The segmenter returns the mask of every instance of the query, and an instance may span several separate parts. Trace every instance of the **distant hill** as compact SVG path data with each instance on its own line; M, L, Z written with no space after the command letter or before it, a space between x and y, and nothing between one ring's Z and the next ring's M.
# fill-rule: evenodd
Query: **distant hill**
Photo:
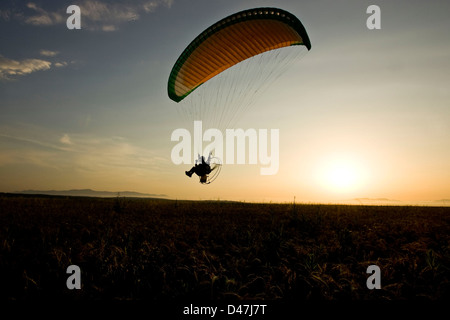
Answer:
M51 195L64 196L73 196L96 197L140 197L144 198L153 197L168 197L164 194L154 194L142 193L131 191L122 191L118 192L104 191L98 191L90 189L73 189L71 190L48 190L44 191L40 190L29 190L17 191L13 193L24 194Z
M385 198L355 198L352 200L361 201L373 201L390 202L400 202L400 200L391 199Z
M434 203L439 204L437 203L442 204L450 205L450 199L439 199L441 200L435 200Z

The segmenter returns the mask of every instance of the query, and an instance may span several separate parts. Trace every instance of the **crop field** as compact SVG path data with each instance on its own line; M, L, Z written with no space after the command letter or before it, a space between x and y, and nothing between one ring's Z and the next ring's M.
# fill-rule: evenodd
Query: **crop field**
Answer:
M127 300L176 301L302 300L365 300L449 300L450 294L450 208L440 207L390 206L361 206L298 204L260 204L218 201L185 201L127 198L93 198L25 196L0 194L0 294L2 300L47 299L80 300ZM66 284L69 275L66 268L71 265L78 265L81 276L81 289L69 290ZM368 289L366 282L369 276L367 269L371 264L380 267L381 289Z

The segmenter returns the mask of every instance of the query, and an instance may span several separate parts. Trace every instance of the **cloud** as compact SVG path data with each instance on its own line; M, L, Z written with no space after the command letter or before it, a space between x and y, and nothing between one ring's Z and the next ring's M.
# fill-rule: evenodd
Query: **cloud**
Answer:
M26 7L35 12L33 15L24 18L24 21L29 24L36 25L47 25L45 26L57 24L66 21L66 17L62 13L58 12L50 12L43 9L39 7L34 3L27 3Z
M111 31L115 31L118 29L113 25L105 25L101 27L102 31L111 32Z
M57 62L53 65L56 67L64 67L68 65L68 63L63 61L64 62Z
M48 61L39 59L34 59L14 60L10 59L0 56L0 79L9 80L17 76L21 76L29 74L35 72L50 69L52 63Z
M99 1L85 1L79 5L82 13L82 17L86 19L90 22L106 24L119 23L139 18L139 7L125 4L115 3L106 3Z
M0 148L2 152L0 156L0 167L13 164L22 165L31 165L61 171L67 170L91 174L96 172L100 175L113 174L131 174L145 175L162 172L162 166L170 161L147 149L134 144L126 138L117 136L105 137L79 133L60 133L44 128L24 124L11 126L0 126Z
M72 145L72 142L68 134L64 134L60 139L59 141L64 144L68 145Z
M154 12L158 6L158 3L154 1L149 1L151 2L148 2L144 4L143 3L143 8L145 12L150 13L150 12Z
M171 5L172 7L174 1L172 0L154 0L152 1L147 1L142 4L142 7L146 13L154 12L158 7L163 6L168 7L166 8L171 8Z
M12 80L18 77L23 76L39 71L43 71L51 69L52 66L60 68L62 67L66 67L69 63L65 61L60 61L52 63L51 61L40 59L30 59L16 60L7 58L0 55L0 80ZM40 53L42 55L50 58L55 56L60 53L56 51L45 50L41 50Z
M2 10L0 10L0 19L4 20L5 21L10 21L11 17L12 14L10 10L6 9Z
M53 57L59 54L59 52L58 51L44 50L44 49L40 51L40 54L43 56L49 57Z
M136 1L132 3L120 3L97 1L84 1L79 4L82 16L82 27L91 30L99 30L109 32L118 30L121 24L128 22L136 21L140 19L142 13L146 14L155 12L159 8L162 6L169 8L173 5L173 0L155 0L151 1Z
M75 4L79 6L81 11L81 25L82 29L109 32L116 31L124 23L135 21L140 19L142 14L154 13L157 9L162 7L171 8L174 2L173 0L147 0L118 2L99 0L87 1L89 0L82 0ZM58 24L64 24L69 16L66 12L67 7L62 7L57 10L47 10L39 6L36 3L30 2L24 7L16 7L0 11L0 19L7 21L14 19L36 26L50 26Z

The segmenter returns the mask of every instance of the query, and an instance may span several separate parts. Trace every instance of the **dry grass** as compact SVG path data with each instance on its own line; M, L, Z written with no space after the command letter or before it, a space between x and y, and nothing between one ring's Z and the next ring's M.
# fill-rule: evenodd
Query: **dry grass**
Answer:
M225 202L192 202L117 198L113 199L44 197L23 197L0 195L0 299L98 299L201 300L227 301L240 299L295 300L393 300L414 299L443 300L450 298L450 208L319 205L257 204ZM381 267L382 290L368 290L366 286L366 269L371 263ZM66 286L66 267L76 263L81 269L82 290L68 290Z

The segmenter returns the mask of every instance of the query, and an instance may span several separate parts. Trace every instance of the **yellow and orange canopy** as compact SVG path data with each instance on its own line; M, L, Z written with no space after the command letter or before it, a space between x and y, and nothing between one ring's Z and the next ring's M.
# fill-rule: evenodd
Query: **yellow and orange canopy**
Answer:
M177 102L181 101L199 86L225 70L247 59L267 51L295 45L303 45L310 51L311 44L305 29L299 19L290 13L280 9L272 8L255 8L236 13L221 20L208 28L190 43L177 60L170 74L168 84L168 93L170 98Z

